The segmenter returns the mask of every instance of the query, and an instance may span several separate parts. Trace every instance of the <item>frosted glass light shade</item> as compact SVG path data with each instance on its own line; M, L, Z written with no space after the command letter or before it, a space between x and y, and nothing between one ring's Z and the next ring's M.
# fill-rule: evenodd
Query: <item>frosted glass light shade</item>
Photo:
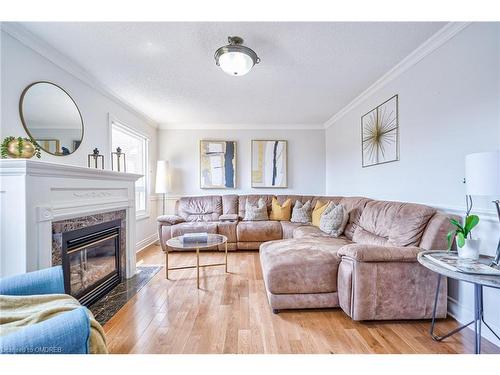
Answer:
M466 156L465 162L466 178L466 194L470 195L485 196L491 196L493 197L500 196L500 150L496 151L470 154Z
M158 160L157 163L156 175L155 188L155 193L160 194L164 194L169 192L170 186L170 177L169 162L164 160Z
M233 76L241 76L246 74L250 71L254 64L252 58L248 55L242 52L227 52L222 54L219 58L219 64L222 70L226 73Z

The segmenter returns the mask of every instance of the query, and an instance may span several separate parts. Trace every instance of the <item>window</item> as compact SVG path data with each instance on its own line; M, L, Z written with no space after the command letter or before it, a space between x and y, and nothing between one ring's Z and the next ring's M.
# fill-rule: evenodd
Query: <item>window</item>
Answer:
M138 133L132 129L112 120L111 127L111 147L114 152L118 146L126 155L126 172L144 175L136 181L135 189L136 216L147 216L148 175L147 170L148 138L143 135Z

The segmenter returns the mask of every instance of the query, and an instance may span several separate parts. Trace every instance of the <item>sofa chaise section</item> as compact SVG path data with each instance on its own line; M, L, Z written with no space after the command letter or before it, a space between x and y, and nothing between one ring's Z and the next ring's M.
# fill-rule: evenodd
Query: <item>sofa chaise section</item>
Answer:
M343 246L351 242L344 238L309 237L299 240L291 239L266 242L260 246L260 257L264 280L270 304L276 314L281 309L326 308L339 306L337 282L337 274L340 261L337 251Z

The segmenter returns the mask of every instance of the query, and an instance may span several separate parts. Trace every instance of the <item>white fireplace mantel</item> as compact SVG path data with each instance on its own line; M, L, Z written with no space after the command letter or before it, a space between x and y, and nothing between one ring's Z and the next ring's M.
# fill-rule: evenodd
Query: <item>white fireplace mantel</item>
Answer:
M135 182L141 175L111 171L24 159L0 159L0 277L12 275L50 267L52 260L52 222L94 214L126 209L127 222L126 227L126 278L135 275Z

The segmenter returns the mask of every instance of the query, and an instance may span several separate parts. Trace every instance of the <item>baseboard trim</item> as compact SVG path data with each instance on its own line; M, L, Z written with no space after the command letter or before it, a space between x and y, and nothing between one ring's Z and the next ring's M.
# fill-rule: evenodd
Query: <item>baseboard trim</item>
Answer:
M136 243L136 254L140 252L148 247L157 241L158 241L158 235L159 234L155 233Z
M452 297L448 296L448 314L460 323L463 324L467 323L473 319L474 314L470 307L464 305ZM500 343L488 329L484 327L481 332L482 333L482 337L494 345L500 347ZM488 323L496 332L500 332L500 327L498 327L494 324L489 322ZM474 330L467 326L467 329Z

